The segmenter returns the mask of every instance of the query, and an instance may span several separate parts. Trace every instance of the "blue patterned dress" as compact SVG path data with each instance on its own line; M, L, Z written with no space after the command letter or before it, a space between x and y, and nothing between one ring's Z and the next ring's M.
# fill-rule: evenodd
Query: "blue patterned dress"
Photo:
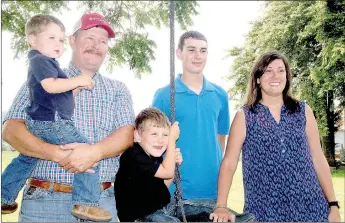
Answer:
M310 221L315 222L328 221L329 208L318 179L313 163L307 140L305 129L306 124L305 109L305 103L299 102L300 110L292 114L287 111L283 104L281 111L281 117L279 125L275 120L267 107L259 103L256 107L254 113L244 107L246 126L246 138L242 150L243 177L245 196L245 201L244 210L254 214L257 221L305 222Z

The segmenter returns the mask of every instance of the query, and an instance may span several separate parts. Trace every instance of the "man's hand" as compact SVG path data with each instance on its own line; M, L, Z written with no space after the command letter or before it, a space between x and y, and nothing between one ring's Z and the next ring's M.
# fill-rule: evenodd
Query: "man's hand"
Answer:
M60 148L61 149L57 150L56 154L55 158L56 157L53 161L55 162L59 162L69 156L72 151L73 150L62 150L61 147L62 149L62 145L59 146Z
M72 150L70 154L65 158L60 161L59 164L62 167L66 170L73 173L78 173L85 172L94 173L94 172L91 168L97 165L97 163L101 158L101 157L98 151L91 145L84 143L71 143L59 147L63 150Z

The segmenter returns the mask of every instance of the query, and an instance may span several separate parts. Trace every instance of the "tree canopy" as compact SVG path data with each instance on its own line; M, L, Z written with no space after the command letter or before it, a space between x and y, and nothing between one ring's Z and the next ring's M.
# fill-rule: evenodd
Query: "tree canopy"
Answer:
M148 38L148 34L145 28L152 26L159 28L169 26L169 1L78 1L78 8L85 12L98 12L104 15L116 31L116 44L110 46L109 53L109 67L110 71L115 65L126 65L134 71L135 75L139 78L144 74L148 74L152 72L150 62L155 59L155 53L156 45L154 41ZM15 59L27 52L28 48L25 39L25 25L29 18L36 14L52 14L56 13L61 15L68 10L72 10L69 7L69 1L2 1L2 26L4 31L8 31L13 34L13 38L11 42L11 48L15 51ZM196 1L175 1L175 18L183 30L187 29L192 23L192 16L199 14L196 9L198 5Z
M252 23L252 28L246 37L244 46L229 49L228 56L235 57L231 69L231 73L228 78L235 81L235 85L229 90L232 98L240 104L244 101L249 73L257 57L267 51L277 50L288 58L294 75L293 82L293 94L299 99L307 102L312 108L316 116L320 133L323 138L323 146L326 152L326 156L332 166L334 161L334 133L337 129L337 124L339 120L340 111L344 109L345 101L345 1L270 1L265 4L263 13L257 20Z

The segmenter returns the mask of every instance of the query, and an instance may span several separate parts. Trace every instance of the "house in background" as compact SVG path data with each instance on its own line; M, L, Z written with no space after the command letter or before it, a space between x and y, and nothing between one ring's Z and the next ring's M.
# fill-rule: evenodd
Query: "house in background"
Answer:
M335 134L335 159L341 162L345 165L345 109L344 112L342 114L341 123L338 124L340 125L338 130Z

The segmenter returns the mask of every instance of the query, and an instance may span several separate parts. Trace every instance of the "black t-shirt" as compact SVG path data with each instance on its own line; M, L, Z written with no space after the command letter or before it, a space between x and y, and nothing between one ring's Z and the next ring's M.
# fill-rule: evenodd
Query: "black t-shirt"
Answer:
M134 143L134 145L128 149L121 155L119 171L116 176L115 185L115 196L118 215L120 221L131 222L148 215L151 214L167 205L170 201L170 194L168 189L164 182L164 180L156 177L154 177L162 161L162 157L152 157L146 154L145 152L138 143Z
M60 68L58 62L54 58L50 58L42 54L37 50L31 50L28 54L29 64L27 85L28 85L30 94L29 95L31 103L26 109L27 114L34 120L49 121L55 121L55 113L57 112L61 118L66 119L71 119L73 114L75 105L72 90L66 92L60 93L55 94L46 92L43 88L40 82L47 78L61 78L66 79L68 78L64 72Z

